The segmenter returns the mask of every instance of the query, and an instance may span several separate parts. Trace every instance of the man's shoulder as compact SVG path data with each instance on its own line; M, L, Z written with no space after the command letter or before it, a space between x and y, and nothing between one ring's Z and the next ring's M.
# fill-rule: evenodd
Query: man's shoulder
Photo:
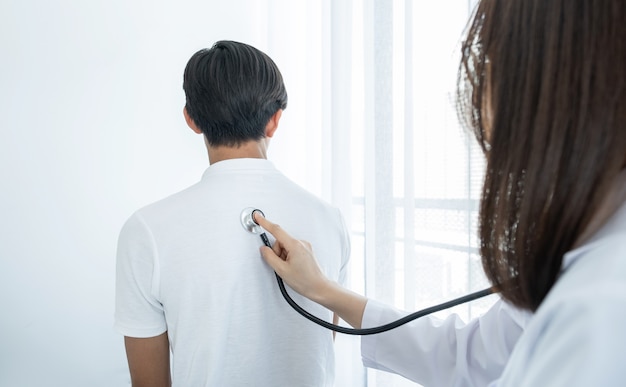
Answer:
M186 188L168 195L138 208L131 217L139 217L144 219L148 224L152 220L164 217L168 218L176 214L179 214L185 216L186 209L193 209L200 198L197 192L197 183ZM193 197L199 197L196 199Z

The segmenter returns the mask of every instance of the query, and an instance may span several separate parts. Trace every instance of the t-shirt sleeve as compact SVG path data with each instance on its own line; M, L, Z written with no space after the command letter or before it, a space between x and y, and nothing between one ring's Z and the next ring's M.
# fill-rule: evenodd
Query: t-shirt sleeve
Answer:
M117 331L125 336L141 338L158 336L167 330L163 307L156 295L159 284L159 275L158 254L152 233L144 220L138 212L130 217L121 230L118 241L116 267L115 321L114 326Z

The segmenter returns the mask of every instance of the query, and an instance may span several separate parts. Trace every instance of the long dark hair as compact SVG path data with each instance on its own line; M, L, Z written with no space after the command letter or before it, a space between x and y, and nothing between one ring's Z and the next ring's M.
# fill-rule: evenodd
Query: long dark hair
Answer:
M480 248L484 270L491 283L501 288L503 297L519 307L535 311L558 278L564 254L573 247L606 195L612 181L625 166L626 158L626 1L617 0L482 0L467 28L459 71L457 100L460 117L472 129L486 156L486 170L480 208Z

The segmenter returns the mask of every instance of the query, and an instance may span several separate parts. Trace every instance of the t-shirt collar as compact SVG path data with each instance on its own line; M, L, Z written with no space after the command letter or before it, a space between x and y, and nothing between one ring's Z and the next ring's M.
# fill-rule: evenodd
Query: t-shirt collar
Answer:
M204 180L206 176L217 173L247 170L259 170L272 171L276 169L272 162L266 159L254 158L236 158L232 159L222 160L212 164L204 171L202 179Z

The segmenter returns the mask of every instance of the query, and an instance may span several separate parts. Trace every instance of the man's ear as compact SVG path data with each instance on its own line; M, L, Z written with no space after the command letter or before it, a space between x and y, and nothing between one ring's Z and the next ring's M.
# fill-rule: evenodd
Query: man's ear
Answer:
M268 138L272 138L278 126L282 113L282 109L278 109L270 119L267 124L265 130L265 136Z
M202 134L202 131L198 128L193 120L189 115L185 106L183 109L183 113L185 120L187 124L194 132L198 134Z

